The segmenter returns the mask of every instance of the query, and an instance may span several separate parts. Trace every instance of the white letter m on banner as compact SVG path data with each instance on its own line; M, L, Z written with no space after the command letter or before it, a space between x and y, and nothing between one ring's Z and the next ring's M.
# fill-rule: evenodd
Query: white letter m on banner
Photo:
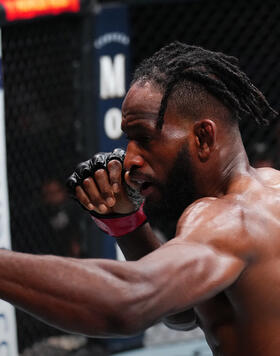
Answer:
M109 56L100 56L100 95L102 99L105 99L119 97L123 97L125 94L125 56L122 54L117 54L113 59Z

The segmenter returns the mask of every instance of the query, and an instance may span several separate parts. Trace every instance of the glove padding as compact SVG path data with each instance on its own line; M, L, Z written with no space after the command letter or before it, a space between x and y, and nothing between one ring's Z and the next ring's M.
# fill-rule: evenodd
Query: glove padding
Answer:
M78 165L73 173L67 180L66 185L70 195L77 200L75 194L75 190L76 186L82 185L83 181L88 177L92 177L97 170L102 169L107 170L108 163L112 160L119 160L123 166L124 161L126 153L123 149L119 148L115 148L113 152L100 152L96 154L90 159L79 164ZM129 186L124 182L125 189L130 199L135 207L135 210L139 209L139 208L143 201L143 198L140 193ZM93 215L98 217L103 216L109 216L107 215L102 215L92 211L88 211ZM113 214L115 216L119 216L123 214ZM123 169L123 176L125 172Z
M125 151L117 147L113 152L100 152L94 155L93 158L78 164L75 170L71 176L67 180L66 185L70 194L75 196L75 189L77 185L82 185L83 180L91 176L99 169L107 169L107 165L109 161L116 159L123 163L125 156Z

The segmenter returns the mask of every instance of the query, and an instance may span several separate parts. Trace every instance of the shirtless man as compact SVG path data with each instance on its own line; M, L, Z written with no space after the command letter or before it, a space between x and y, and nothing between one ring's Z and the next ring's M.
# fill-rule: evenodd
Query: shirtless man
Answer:
M106 260L81 260L49 256L37 256L6 251L1 251L0 266L0 297L55 326L69 331L94 336L114 336L134 334L163 319L168 326L183 330L201 326L214 355L237 356L278 356L280 348L280 274L278 270L280 250L280 173L270 168L255 169L250 167L242 142L238 126L238 120L255 120L259 123L265 123L276 114L269 106L264 97L238 68L234 58L176 42L165 47L140 65L123 104L122 129L129 138L125 158L121 151L98 155L79 166L68 182L78 199L93 215L99 227L115 236L129 262ZM149 222L162 228L167 224L175 226L174 238L162 245L153 233ZM133 187L144 197L144 213L128 192L126 185Z

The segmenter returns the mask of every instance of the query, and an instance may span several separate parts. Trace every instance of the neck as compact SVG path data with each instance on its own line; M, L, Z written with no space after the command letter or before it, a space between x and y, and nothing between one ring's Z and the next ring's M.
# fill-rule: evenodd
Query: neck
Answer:
M212 166L208 167L206 171L199 175L197 179L198 192L201 197L210 196L219 197L228 193L233 182L240 176L248 176L252 174L252 168L249 164L248 158L240 137L240 141L236 140L233 146L229 147L225 146L225 148L217 150L216 157L213 157L212 162L213 162Z

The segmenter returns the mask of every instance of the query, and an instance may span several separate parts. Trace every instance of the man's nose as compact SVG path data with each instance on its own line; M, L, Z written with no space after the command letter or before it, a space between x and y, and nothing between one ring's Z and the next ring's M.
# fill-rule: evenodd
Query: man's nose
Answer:
M136 143L132 141L128 143L127 147L126 154L124 162L124 168L128 171L129 171L133 168L132 167L138 168L143 166L144 164L144 160Z

